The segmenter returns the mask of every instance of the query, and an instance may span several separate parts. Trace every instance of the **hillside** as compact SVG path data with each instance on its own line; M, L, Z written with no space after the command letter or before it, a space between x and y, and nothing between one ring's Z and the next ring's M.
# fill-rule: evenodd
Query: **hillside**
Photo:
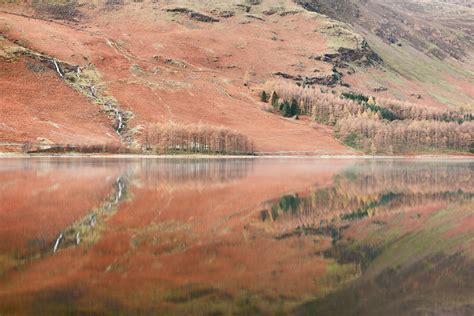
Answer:
M268 81L281 80L337 91L355 91L376 96L414 102L434 108L473 111L473 75L472 8L466 5L442 4L463 18L439 20L428 23L437 8L415 16L409 14L411 7L380 1L375 5L341 1L343 6L323 5L324 1L230 1L210 1L98 2L82 1L78 4L59 7L50 2L41 4L2 4L0 15L0 106L8 111L0 112L0 150L17 150L27 142L49 144L95 144L142 143L148 126L155 123L175 125L199 124L201 128L222 126L251 139L257 151L268 152L292 151L325 154L351 154L356 152L335 139L332 128L302 116L297 120L276 116L258 97ZM446 33L446 37L427 38L420 32L410 33L412 19L422 29L431 27ZM391 34L379 34L374 23L385 17L394 30ZM454 42L450 37L455 29L460 40ZM424 39L423 45L417 46L418 35ZM409 24L400 27L400 19Z
M367 91L379 85L389 88L389 95L399 99L409 99L435 106L447 105L454 108L465 106L472 110L474 91L473 87L474 55L474 11L468 1L410 0L362 0L340 1L312 0L297 0L303 7L348 23L367 40L373 50L384 60L385 72L366 72L367 80Z

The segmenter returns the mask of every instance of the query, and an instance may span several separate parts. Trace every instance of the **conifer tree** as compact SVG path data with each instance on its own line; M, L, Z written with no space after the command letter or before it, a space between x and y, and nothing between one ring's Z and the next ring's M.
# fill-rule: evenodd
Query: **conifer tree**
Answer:
M298 115L299 113L298 101L294 98L293 97L290 109L290 116L292 117Z
M367 102L368 105L376 105L375 99L371 96L370 96Z
M274 91L273 90L271 97L271 103L274 108L277 109L279 108L279 98L278 94Z
M281 106L281 112L284 117L291 117L291 105L287 102L289 101L284 101L282 105Z
M266 103L267 101L268 103L268 96L265 90L263 90L261 94L261 101Z

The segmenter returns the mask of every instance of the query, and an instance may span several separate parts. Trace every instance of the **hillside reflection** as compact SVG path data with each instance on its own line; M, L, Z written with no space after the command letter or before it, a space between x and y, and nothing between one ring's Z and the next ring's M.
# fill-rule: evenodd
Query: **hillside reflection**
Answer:
M473 314L474 280L474 164L469 162L461 163L386 161L359 162L334 177L332 185L312 188L308 192L287 194L264 203L259 219L265 230L271 233L276 240L294 240L311 239L315 242L330 241L330 245L315 254L331 261L327 274L318 281L325 294L299 306L291 312L301 315L377 315L428 314L469 315Z
M81 159L41 159L9 160L0 163L0 314L30 315L93 314L159 315L331 315L372 314L396 315L418 313L465 314L474 302L474 162L460 162L388 160L240 159Z
M271 222L284 226L314 226L341 221L352 221L359 220L365 217L382 217L390 213L405 212L411 211L423 206L441 202L449 203L457 201L472 201L474 197L474 165L470 163L450 164L433 162L429 163L424 163L397 161L393 162L379 161L358 163L334 177L333 184L326 187L313 189L309 194L286 194L279 198L266 202L260 215L263 222Z

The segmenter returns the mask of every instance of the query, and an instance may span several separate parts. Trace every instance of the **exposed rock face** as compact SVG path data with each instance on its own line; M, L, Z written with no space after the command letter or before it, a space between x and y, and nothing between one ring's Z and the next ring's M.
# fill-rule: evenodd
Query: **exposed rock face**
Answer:
M342 16L349 17L358 18L360 14L358 6L354 3L350 1L346 0L293 0L304 8L309 11L315 12L327 15L331 17Z
M369 46L365 45L362 49L339 48L337 53L329 54L325 54L321 56L316 56L312 58L323 61L328 62L332 64L337 67L344 68L349 67L348 63L353 63L358 66L369 67L378 65L383 64L383 60L378 54L371 50Z
M321 85L330 87L334 87L339 83L341 83L341 74L334 69L333 74L322 74L318 76L311 77L307 77L299 75L292 75L287 73L279 72L274 73L273 75L279 77L286 79L295 81L297 85L309 86L314 85Z
M219 19L217 19L213 17L205 15L201 13L196 12L192 12L190 15L190 18L197 21L208 23L212 23L219 22Z
M184 14L189 16L190 19L202 22L208 23L212 23L219 22L220 20L211 16L191 10L191 9L183 7L175 7L177 8L172 8L166 9L167 12L178 13Z

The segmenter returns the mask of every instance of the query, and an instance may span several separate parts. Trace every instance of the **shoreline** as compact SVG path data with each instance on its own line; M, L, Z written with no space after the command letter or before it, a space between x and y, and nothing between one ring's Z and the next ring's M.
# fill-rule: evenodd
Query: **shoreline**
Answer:
M253 155L206 155L194 154L172 155L157 155L135 154L47 154L32 154L4 153L0 152L0 159L23 159L46 158L77 159L85 158L106 159L194 159L317 159L321 160L326 159L351 160L373 160L377 159L382 160L408 160L412 159L419 160L474 160L474 155L450 155L422 154L405 156L401 155L388 156L374 155L346 155L342 154L306 155Z

